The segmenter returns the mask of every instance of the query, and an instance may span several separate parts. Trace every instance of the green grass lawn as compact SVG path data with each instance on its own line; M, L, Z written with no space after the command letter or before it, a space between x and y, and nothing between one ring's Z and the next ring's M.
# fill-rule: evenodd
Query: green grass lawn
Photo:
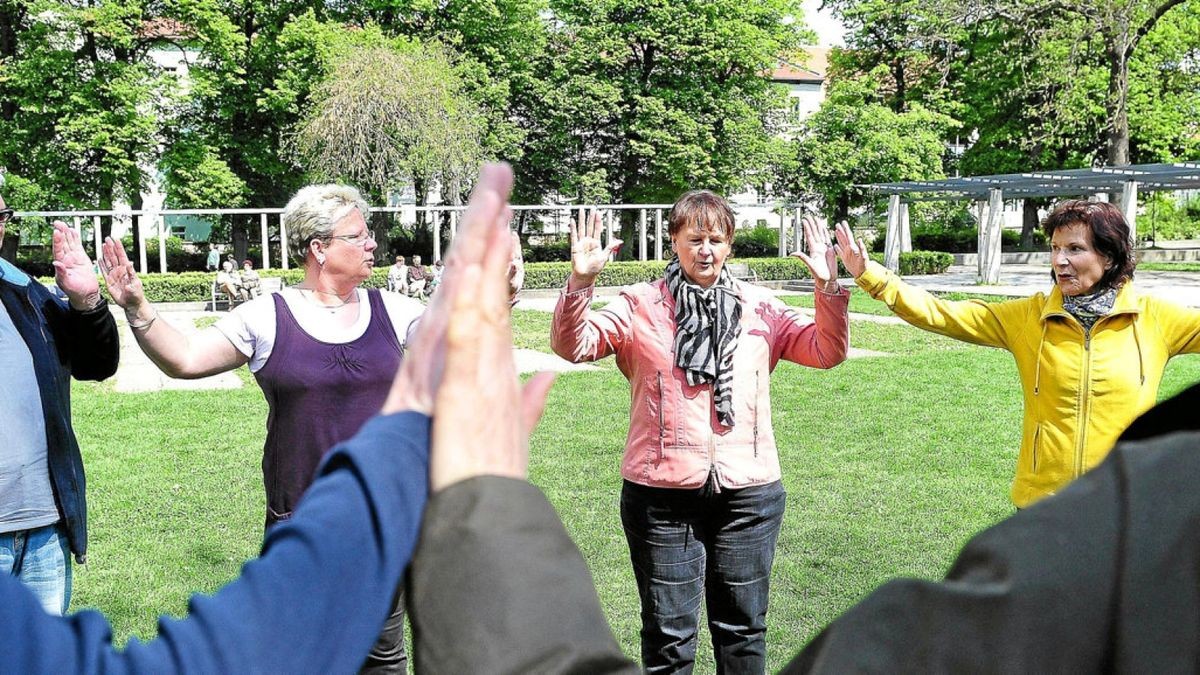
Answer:
M899 574L931 578L942 576L956 551L973 533L1013 512L1007 496L1019 438L1021 403L1015 368L1007 352L971 346L905 326L862 322L852 324L852 344L893 356L852 360L828 372L782 363L771 380L774 421L789 502L774 568L770 618L770 665L776 670L824 625L880 583ZM74 609L98 607L111 618L117 640L155 635L158 614L182 615L191 592L211 592L238 574L241 563L257 553L264 516L260 466L266 408L261 394L245 370L242 390L115 394L107 383L74 385L75 422L88 470L91 546L88 565L76 567ZM632 656L637 654L638 602L618 514L619 466L628 421L629 391L623 376L611 365L596 372L561 374L552 392L546 414L532 441L531 476L555 504L590 565L603 606L621 646ZM547 350L550 314L518 310L513 314L518 345ZM1160 395L1167 397L1200 378L1200 359L1188 357L1172 361ZM714 671L703 632L697 673Z
M1179 272L1200 272L1200 263L1194 262L1144 262L1138 264L1137 270L1156 271Z

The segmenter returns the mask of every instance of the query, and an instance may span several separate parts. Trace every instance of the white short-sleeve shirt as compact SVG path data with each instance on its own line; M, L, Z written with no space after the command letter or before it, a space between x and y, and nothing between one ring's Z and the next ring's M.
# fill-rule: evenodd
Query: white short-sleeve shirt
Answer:
M243 354L248 357L250 370L255 373L267 362L274 345L277 323L273 294L267 294L240 305L214 325ZM315 305L292 286L279 292L301 329L314 339L327 343L340 344L352 342L364 334L371 320L371 308L366 289L358 288L359 315L355 323L344 329L328 320L329 312ZM384 305L399 343L403 348L425 307L416 299L380 289Z

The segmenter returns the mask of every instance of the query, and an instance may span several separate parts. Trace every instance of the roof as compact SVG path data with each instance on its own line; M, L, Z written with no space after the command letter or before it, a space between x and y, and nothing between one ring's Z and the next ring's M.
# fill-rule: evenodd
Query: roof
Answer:
M823 83L826 78L828 67L828 58L830 49L825 47L806 47L802 49L806 58L781 58L777 67L771 72L771 79L776 82L785 83ZM796 63L803 60L803 64Z
M1127 182L1136 181L1139 190L1148 192L1165 190L1200 189L1200 160L1174 163L1133 165L991 175L932 180L869 184L860 186L880 194L901 195L908 201L949 200L986 200L991 189L1000 189L1005 198L1023 198L1089 195L1115 192L1122 189Z
M160 17L143 21L138 31L138 36L144 38L158 38L169 39L194 37L195 32L189 25L173 19Z

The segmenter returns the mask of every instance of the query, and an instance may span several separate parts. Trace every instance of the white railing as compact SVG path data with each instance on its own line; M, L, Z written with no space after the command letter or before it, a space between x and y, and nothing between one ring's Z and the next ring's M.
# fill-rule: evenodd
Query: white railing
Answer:
M98 210L72 211L17 211L17 217L37 217L68 222L84 240L99 250L101 242L102 222L106 217L113 224L131 225L134 218L139 220L138 270L144 274L148 268L145 242L148 237L158 237L159 270L167 271L167 235L165 217L179 215L206 217L241 215L258 216L262 260L261 269L272 268L271 242L272 218L276 221L279 235L278 261L281 269L289 269L287 233L282 216L283 208L236 208L228 209ZM513 205L513 211L532 211L552 215L561 213L579 219L594 210L600 213L607 236L614 236L619 211L637 211L637 255L639 260L663 260L664 227L671 204L590 204L586 205ZM779 257L799 249L802 235L799 223L805 207L793 204L754 204L750 205L733 205L736 217L753 216L752 226L766 219L769 226L779 230ZM433 258L441 258L441 228L444 214L448 222L450 240L455 237L459 216L467 207L446 205L426 206L401 205L370 208L372 212L398 214L410 224L416 224L418 211L429 215L424 226L432 229ZM565 228L557 228L556 234L562 234ZM653 239L653 251L648 250Z

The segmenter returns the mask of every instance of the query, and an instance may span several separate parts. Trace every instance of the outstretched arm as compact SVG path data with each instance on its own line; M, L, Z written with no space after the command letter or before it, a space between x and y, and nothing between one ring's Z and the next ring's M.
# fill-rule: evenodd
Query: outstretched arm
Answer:
M632 312L628 298L622 296L599 312L590 311L596 277L607 263L609 257L621 244L621 240L611 239L608 246L601 246L601 231L599 215L594 211L589 219L582 219L571 226L572 272L565 290L556 306L551 331L551 347L558 356L573 362L594 361L614 353L628 340L630 319Z
M905 282L881 265L869 260L866 247L861 240L855 240L847 224L843 222L837 225L837 252L847 269L855 278L856 284L873 297L886 303L896 315L912 325L953 338L985 346L1008 348L1008 339L1002 314L1008 311L1020 311L1011 303L989 303L977 300L953 302L944 300Z
M65 330L58 333L58 338L69 346L71 376L83 380L102 380L116 373L119 360L119 340L115 322L99 292L99 287L90 258L86 254L78 233L61 221L55 221L52 242L53 263L57 285L67 295L69 310L64 313Z
M100 265L109 292L115 303L123 308L130 327L141 349L165 374L176 378L193 379L231 370L244 364L249 360L216 327L209 327L192 336L182 333L159 315L157 309L146 299L141 281L138 277L121 244L110 237L103 244Z

